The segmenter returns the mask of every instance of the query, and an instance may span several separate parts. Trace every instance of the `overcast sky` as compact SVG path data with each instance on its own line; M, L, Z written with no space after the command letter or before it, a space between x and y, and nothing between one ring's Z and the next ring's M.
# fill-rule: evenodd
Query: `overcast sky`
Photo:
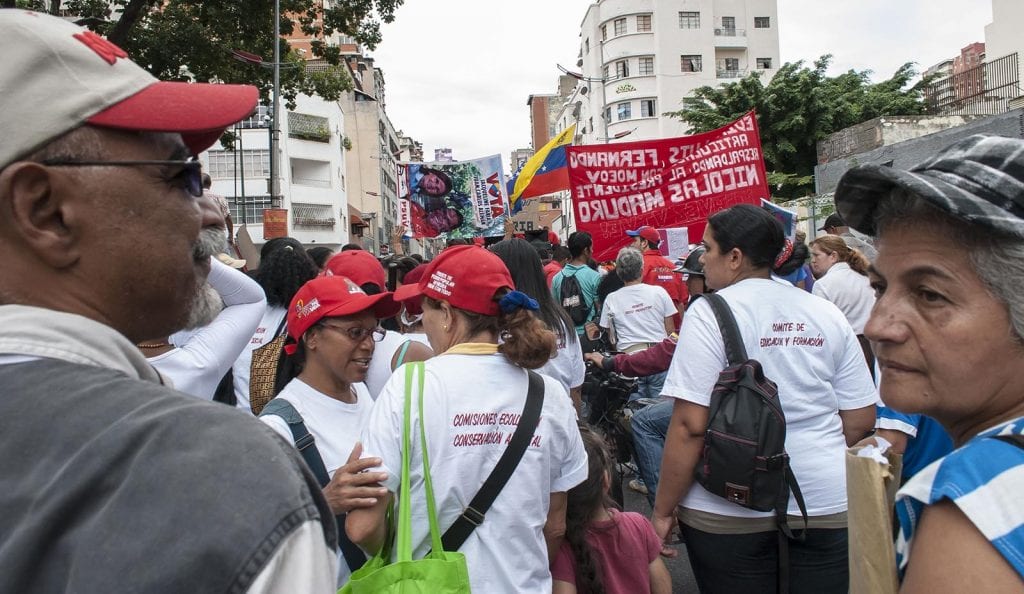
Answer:
M383 42L372 55L385 73L387 112L395 127L423 143L425 160L432 160L434 147L452 147L455 158L460 160L500 153L507 169L510 151L530 144L529 115L526 102L529 95L555 93L559 73L556 64L574 68L579 49L579 27L590 1L586 0L405 0L394 23L383 27ZM960 48L974 41L984 41L984 26L991 22L991 0L778 0L781 55L783 62L802 60L809 62L828 52L834 55L832 72L871 69L878 81L888 77L904 62L918 62L920 70L959 53Z

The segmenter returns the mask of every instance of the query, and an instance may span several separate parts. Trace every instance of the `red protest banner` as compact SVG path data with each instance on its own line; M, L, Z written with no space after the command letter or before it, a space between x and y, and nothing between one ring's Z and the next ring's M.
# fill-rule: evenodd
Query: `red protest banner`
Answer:
M706 220L713 213L740 203L758 204L769 196L763 158L755 115L751 112L727 126L710 132L679 138L623 143L567 147L569 179L577 230L589 232L594 240L594 258L599 261L613 260L619 249L630 243L625 231L648 225L658 228L686 227L692 242L702 237Z

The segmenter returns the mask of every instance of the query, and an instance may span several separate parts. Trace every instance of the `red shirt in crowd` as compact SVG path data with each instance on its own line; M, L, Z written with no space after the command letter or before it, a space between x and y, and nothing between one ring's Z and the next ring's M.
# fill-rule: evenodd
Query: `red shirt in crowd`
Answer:
M546 277L547 282L549 290L551 288L553 279L556 274L562 270L563 266L556 261L553 260L543 266L543 270Z
M678 308L684 307L688 301L689 297L688 291L681 275L674 272L675 265L661 254L658 249L648 249L643 252L644 267L642 279L643 283L664 288ZM676 328L680 328L681 318L678 314L674 317Z

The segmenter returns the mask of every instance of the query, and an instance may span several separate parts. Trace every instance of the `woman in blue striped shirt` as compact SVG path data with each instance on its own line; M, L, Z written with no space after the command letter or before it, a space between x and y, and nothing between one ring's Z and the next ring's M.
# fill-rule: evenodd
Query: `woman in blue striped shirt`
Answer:
M1023 140L978 135L963 140L909 171L871 165L852 169L843 178L836 193L837 209L853 228L878 237L880 249L869 276L878 298L864 333L870 339L881 370L880 393L886 404L901 412L926 414L938 420L949 432L957 449L924 468L898 492L896 508L901 525L896 548L903 592L1024 592L1024 397L1024 147Z

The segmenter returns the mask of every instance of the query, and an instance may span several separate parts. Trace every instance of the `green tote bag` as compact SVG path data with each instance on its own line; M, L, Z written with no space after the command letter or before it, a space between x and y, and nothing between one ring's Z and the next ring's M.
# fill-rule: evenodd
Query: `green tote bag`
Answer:
M361 568L353 573L348 583L340 590L339 594L464 594L471 592L466 558L461 552L444 552L437 520L423 420L424 367L422 361L404 365L406 375L402 451L403 455L400 488L398 496L399 506L396 535L392 529L392 514L390 508L387 515L388 536L384 547ZM432 546L432 550L424 559L412 560L412 534L410 469L411 455L410 420L414 374L419 393L420 433L426 500ZM396 547L397 559L394 563L389 562L392 545Z

